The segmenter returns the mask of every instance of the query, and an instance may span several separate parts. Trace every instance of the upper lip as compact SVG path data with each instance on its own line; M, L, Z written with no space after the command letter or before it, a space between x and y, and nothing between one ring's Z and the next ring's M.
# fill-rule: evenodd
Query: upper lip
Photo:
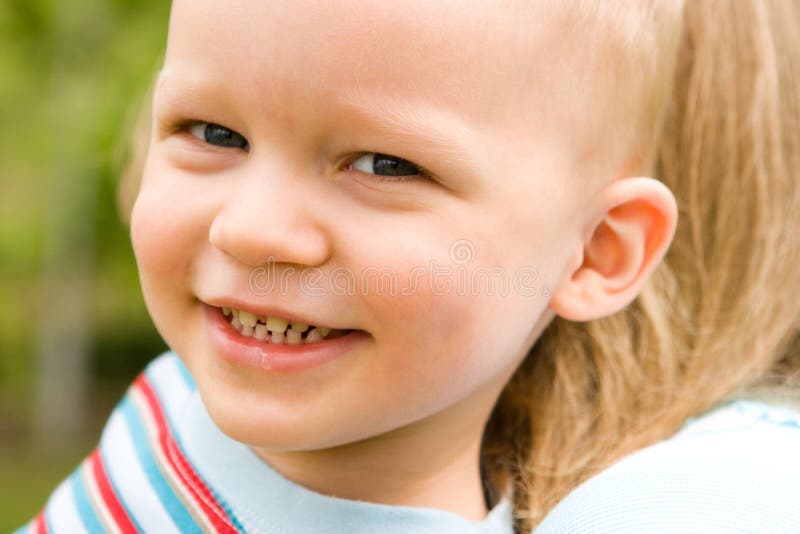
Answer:
M233 298L214 298L202 301L213 307L224 308L230 308L248 312L258 316L270 316L283 318L289 321L319 327L324 327L332 329L342 329L294 312L278 306L270 305L262 305L246 302Z

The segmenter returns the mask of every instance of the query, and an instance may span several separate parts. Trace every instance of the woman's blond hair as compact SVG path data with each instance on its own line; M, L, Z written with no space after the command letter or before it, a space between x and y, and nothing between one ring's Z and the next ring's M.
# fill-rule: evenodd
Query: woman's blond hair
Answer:
M625 309L609 317L583 323L570 322L558 317L547 327L505 389L488 424L483 446L484 467L496 488L512 482L518 531L529 532L558 501L577 485L626 454L673 434L688 419L734 397L771 396L776 402L796 402L800 394L800 156L800 3L790 0L689 0L685 1L657 0L645 2L578 2L576 23L614 25L614 18L631 17L618 39L608 39L614 56L605 63L607 77L642 82L637 110L622 108L636 129L629 141L641 156L641 173L659 178L675 193L679 208L679 222L672 247L637 299ZM631 27L638 28L642 38L631 37ZM604 10L613 15L603 22Z
M512 487L517 531L529 532L558 501L581 482L632 451L670 436L689 418L733 397L769 395L783 401L800 391L800 279L797 275L800 257L800 3L790 0L667 0L591 2L571 1L571 31L578 36L604 36L591 51L605 50L605 59L596 63L599 83L611 86L623 79L638 97L618 96L594 118L600 125L631 125L624 145L638 155L638 172L660 178L675 193L679 208L679 223L671 249L633 304L613 316L578 324L557 317L546 329L499 398L484 436L482 465L492 488ZM129 213L142 171L150 123L150 96L146 97L119 190L122 214Z

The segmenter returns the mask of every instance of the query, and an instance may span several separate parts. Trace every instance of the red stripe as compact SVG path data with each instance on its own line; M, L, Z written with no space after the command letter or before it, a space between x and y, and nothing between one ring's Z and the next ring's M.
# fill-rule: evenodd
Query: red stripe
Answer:
M110 482L107 472L103 463L99 448L96 448L89 458L92 476L94 477L101 496L106 506L109 510L115 523L121 530L125 534L138 532L133 522L119 500Z
M155 393L144 374L142 374L136 379L135 384L146 400L157 426L159 444L165 456L172 467L177 474L180 481L214 527L219 532L234 534L238 532L232 525L220 503L215 499L208 488L183 455L172 436L164 414Z
M32 527L32 534L47 534L48 533L45 517L45 509L42 509L39 514L35 518Z

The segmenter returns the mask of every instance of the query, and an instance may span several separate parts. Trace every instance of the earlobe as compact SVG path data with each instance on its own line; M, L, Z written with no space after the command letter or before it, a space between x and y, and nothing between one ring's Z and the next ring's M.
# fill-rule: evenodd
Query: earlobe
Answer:
M601 214L588 241L580 244L579 250L574 254L572 264L554 293L549 305L556 314L572 321L587 321L613 314L626 306L637 297L643 286L665 254L672 240L677 222L677 206L672 192L660 181L646 177L633 177L615 181L598 195L598 210Z

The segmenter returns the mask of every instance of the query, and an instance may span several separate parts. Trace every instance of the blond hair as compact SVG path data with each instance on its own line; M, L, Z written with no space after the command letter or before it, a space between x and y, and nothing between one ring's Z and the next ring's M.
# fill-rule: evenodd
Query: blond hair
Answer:
M584 22L606 7L618 18L635 17L635 24L626 21L605 64L608 79L636 80L642 95L633 113L628 102L622 108L634 130L628 141L640 157L640 172L660 179L676 194L680 219L672 247L639 296L629 307L611 316L579 324L556 317L539 338L501 396L489 422L482 449L485 468L496 488L512 482L518 531L529 532L560 499L581 482L632 451L670 436L689 418L733 397L768 396L781 403L800 397L800 276L800 231L800 4L789 0L688 0L683 7L678 1L656 1L633 3L607 2L579 3ZM611 105L605 120L616 120ZM638 26L641 40L629 31ZM629 72L637 63L642 70Z
M113 160L119 171L119 179L116 190L117 209L121 219L126 225L130 225L130 218L133 206L139 190L149 146L152 126L152 107L157 75L154 75L141 98L129 109L123 130L124 134L115 148ZM163 56L158 62L163 62Z
M547 327L501 395L484 434L482 465L492 488L512 486L517 530L528 532L575 486L630 452L673 434L686 420L730 398L751 395L797 397L800 390L800 279L796 274L800 259L800 187L800 5L792 0L688 0L610 1L568 1L570 32L593 43L583 58L602 90L613 92L624 80L627 94L598 103L591 128L611 128L617 135L619 151L608 149L608 163L627 153L636 155L631 171L658 177L675 193L680 219L672 247L637 299L620 313L580 324L557 318ZM147 96L119 191L122 214L128 214L141 176L150 122Z

